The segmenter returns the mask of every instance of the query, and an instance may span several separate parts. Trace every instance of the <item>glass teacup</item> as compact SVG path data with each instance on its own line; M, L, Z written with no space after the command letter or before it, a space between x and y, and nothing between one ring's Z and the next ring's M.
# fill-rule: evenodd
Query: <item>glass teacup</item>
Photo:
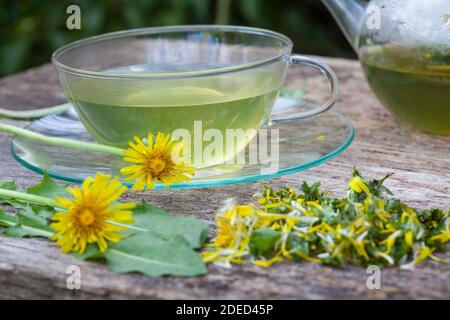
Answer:
M291 54L292 40L276 32L255 28L217 25L211 26L176 26L130 30L100 35L72 43L61 48L54 53L52 59L58 70L61 83L67 97L73 104L83 125L101 143L124 148L134 136L145 137L150 133L172 133L176 130L184 129L193 134L201 126L202 133L212 129L226 137L226 130L257 130L270 121L273 106L285 78L287 67L291 64L304 64L317 68L328 77L332 89L330 100L314 109L288 115L297 118L309 117L325 111L333 105L338 95L336 76L329 67L312 59ZM219 162L225 161L246 147L251 138L237 143L236 147L224 153ZM208 159L203 159L203 165L209 165Z

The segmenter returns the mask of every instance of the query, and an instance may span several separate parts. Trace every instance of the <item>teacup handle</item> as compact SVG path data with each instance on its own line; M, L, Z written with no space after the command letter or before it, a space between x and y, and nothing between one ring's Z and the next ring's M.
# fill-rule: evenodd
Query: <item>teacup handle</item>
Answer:
M283 113L275 114L272 115L272 120L275 121L293 119L299 119L311 117L317 115L330 109L334 105L337 100L339 96L339 83L336 75L332 69L327 65L316 60L311 58L298 55L291 55L289 58L289 65L306 65L314 68L320 70L322 74L326 76L330 82L331 90L330 98L323 104L316 107L311 110L300 112L290 113L283 116ZM297 104L289 108L304 107L304 102L300 102Z

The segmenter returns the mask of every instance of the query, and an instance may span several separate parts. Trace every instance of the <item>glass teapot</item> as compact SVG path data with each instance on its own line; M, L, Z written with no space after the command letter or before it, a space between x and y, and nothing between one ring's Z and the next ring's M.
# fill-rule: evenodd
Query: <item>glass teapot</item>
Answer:
M382 103L398 118L424 131L436 134L450 135L450 0L374 0L370 1L354 0L321 0L333 15L357 53L371 88Z

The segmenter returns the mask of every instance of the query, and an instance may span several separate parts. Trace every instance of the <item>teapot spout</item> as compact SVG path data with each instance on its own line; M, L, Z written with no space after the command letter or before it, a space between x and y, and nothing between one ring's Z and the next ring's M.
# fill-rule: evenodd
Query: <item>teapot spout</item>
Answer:
M324 4L332 14L335 19L353 48L357 51L357 45L358 37L362 20L364 18L367 4L360 0L321 0Z

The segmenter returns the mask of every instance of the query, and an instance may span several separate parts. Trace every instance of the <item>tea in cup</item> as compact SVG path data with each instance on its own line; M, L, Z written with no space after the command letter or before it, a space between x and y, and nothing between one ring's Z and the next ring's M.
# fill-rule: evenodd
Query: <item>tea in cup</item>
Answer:
M132 30L106 34L85 39L65 46L55 52L52 59L58 70L61 83L67 97L72 103L82 123L97 141L104 144L125 148L133 136L145 137L150 133L170 133L183 128L194 135L194 123L201 123L203 131L214 130L226 136L226 130L256 131L269 122L274 104L284 81L289 64L305 64L317 68L329 78L332 88L330 100L312 110L295 114L296 118L307 117L318 114L330 108L337 98L337 79L330 68L312 59L299 56L291 56L292 44L290 39L275 32L255 28L228 26L175 26ZM202 165L206 166L227 161L243 150L253 137L235 143L235 147L223 153L220 159L202 159Z

